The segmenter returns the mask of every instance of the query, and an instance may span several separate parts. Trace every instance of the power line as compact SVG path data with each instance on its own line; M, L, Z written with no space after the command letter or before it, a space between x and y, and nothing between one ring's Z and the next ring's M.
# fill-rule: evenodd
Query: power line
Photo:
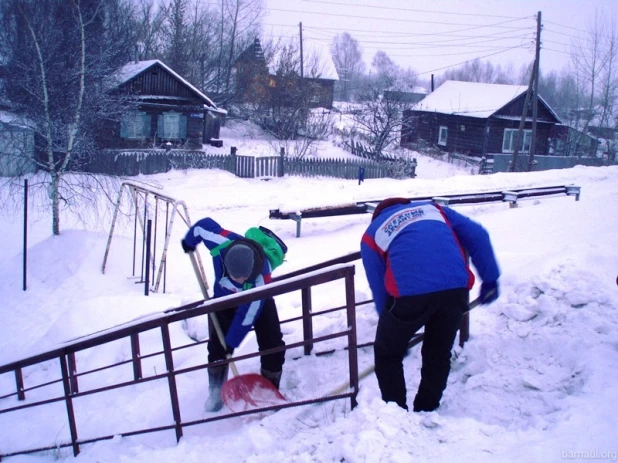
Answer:
M343 17L347 18L366 19L379 20L397 22L413 23L432 24L454 26L473 26L481 28L486 27L497 27L511 29L518 28L514 26L503 26L503 24L519 21L525 19L529 19L529 17L524 17L513 19L511 19L492 24L481 24L483 25L464 23L456 23L432 21L391 18L381 18L373 16L353 15L346 13L329 13L292 10L277 8L270 8L268 10L292 13L301 13L326 16Z
M544 43L550 43L558 45L561 45L566 47L570 47L572 45L559 42L545 39L541 41Z
M382 5L359 5L356 3L350 3L316 0L301 0L307 3L316 3L332 5L338 5L355 7L370 8L385 10L405 11L438 14L461 16L485 17L511 19L522 19L518 17L494 15L488 15L473 13L447 12L446 11L414 9L401 7L386 7Z
M591 38L586 36L583 37L570 34L568 34L556 31L552 29L550 29L544 28L545 31L571 38L571 39L582 40L590 42L594 42L594 39ZM608 36L604 36L600 34L597 36L600 38L611 38Z
M447 32L441 31L429 33L410 33L404 34L401 36L418 37L449 36L454 38L456 33L472 31L488 27L492 27L491 23L490 25L484 25L449 31ZM350 32L370 34L388 34L386 31L373 29L353 29L345 28L345 32ZM341 27L334 28L311 26L303 25L305 30L310 29L328 31L343 32ZM515 28L513 27L506 31L502 31L502 33L516 32L523 30L532 30L532 28ZM265 23L265 25L284 27L289 27L289 25L273 24ZM400 32L392 32L398 35L403 34Z
M507 49L503 46L467 44L455 44L443 45L434 47L430 46L416 47L412 47L406 44L396 44L402 46L398 47L389 47L389 50L420 50L439 49L456 47L459 48L479 48L488 50ZM436 53L426 54L406 54L404 55L388 53L389 56L408 57L418 57L437 56L435 57L445 56L464 55L472 53L472 51L466 51L468 52L454 53L446 53L440 54ZM318 42L327 44L331 43L323 39L307 35L307 37ZM376 46L366 45L363 43L364 48L372 50L376 49L380 50L384 48L380 46ZM517 47L525 48L535 41L531 39L526 43L517 45ZM488 43L486 41L482 43Z
M552 48L542 47L542 49L549 51L560 53L567 55L571 55L571 53L566 51L553 49Z
M444 40L433 40L430 42L418 42L421 43L433 43L431 44L456 41L463 39L479 39L480 37L487 38L495 37L498 38L502 35L520 32L524 32L527 34L535 33L532 27L528 27L513 31L513 30L502 31L481 35L462 35L446 32L438 35L452 37ZM395 32L384 32L380 34L374 32L358 31L362 33L356 36L370 35L373 38L389 38L394 39L398 38L405 39L412 39L426 35L426 34L403 33ZM333 33L328 31L336 30L338 31L341 29L331 29L308 26L303 29L331 38ZM360 39L364 42L369 42L365 39ZM511 37L521 37L519 36L508 36ZM435 34L430 35L435 36Z
M443 36L449 38L433 40L435 39L428 40L424 38L407 37L393 38L395 40L375 40L368 38L352 36L354 40L360 43L385 44L390 45L432 46L449 45L454 42L457 44L476 43L480 40L487 41L516 40L528 37L532 37L532 31L521 30L519 34L505 36L493 34L479 35L457 35L443 34ZM320 37L326 40L330 40L334 38L333 34L312 28L304 28L304 31L310 33L316 37Z
M586 33L586 31L581 29L576 28L571 26L568 26L553 22L549 21L545 21L545 23L554 25L565 28L574 30L579 32Z
M511 47L497 52L478 57L468 60L450 65L438 68L428 71L417 73L417 75L421 75L434 73L434 72L458 66L477 60L483 59L503 53L509 51L523 47Z
M490 35L486 36L464 36L466 39L458 38L454 38L429 42L397 41L361 40L363 45L368 44L397 45L408 47L427 48L454 47L467 46L473 46L477 44L490 43L498 41L509 40L533 39L529 33L519 35L504 37L495 37ZM332 36L327 36L323 34L323 38L330 40ZM466 42L470 40L476 40L472 42ZM458 42L452 45L450 42Z

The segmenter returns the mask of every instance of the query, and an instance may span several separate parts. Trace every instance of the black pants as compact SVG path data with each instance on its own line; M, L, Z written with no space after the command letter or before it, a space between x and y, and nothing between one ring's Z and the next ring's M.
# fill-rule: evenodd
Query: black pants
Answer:
M282 334L276 306L275 302L273 298L269 298L264 301L263 309L254 325L258 346L260 352L285 345ZM225 359L226 355L212 322L209 322L208 358L209 362ZM285 359L285 351L275 352L261 357L261 367L266 370L274 372L281 372ZM232 322L236 312L236 308L231 308L216 313L217 318L222 330L226 334Z
M461 321L462 314L467 308L468 289L461 288L414 296L408 296L390 300L393 306L385 308L379 319L374 347L375 363L375 370L383 400L387 402L395 402L401 407L407 409L406 388L402 360L407 351L408 342L421 327L425 327L421 353L422 357L421 380L414 402L414 411L431 411L438 408L450 371L451 350Z

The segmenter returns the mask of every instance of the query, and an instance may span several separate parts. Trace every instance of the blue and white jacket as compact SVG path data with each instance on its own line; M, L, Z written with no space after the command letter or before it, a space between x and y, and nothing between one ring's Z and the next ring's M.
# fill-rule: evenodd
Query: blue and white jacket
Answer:
M394 205L384 209L372 222L362 237L361 246L361 257L377 310L380 315L387 304L388 297L411 296L458 288L473 288L474 276L467 265L464 252L468 253L479 276L485 282L497 281L500 274L488 233L481 225L447 207L442 207L430 201Z
M249 280L242 284L237 283L227 275L224 265L224 257L232 242L239 239L244 239L244 237L233 232L222 228L217 222L210 218L204 218L195 223L188 231L184 239L187 244L194 248L201 242L211 251L215 275L214 292L214 298L230 295L251 288L261 286L271 281L271 269L269 261L265 257L261 273L253 280ZM250 330L260 315L264 304L263 299L238 306L232 323L225 336L225 341L228 347L236 349Z

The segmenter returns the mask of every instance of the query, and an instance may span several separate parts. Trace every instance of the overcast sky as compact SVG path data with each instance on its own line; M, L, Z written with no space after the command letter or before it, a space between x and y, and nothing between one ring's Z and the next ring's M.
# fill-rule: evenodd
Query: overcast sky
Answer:
M439 75L448 67L477 58L504 65L512 62L516 70L533 61L537 11L541 13L543 28L541 35L541 71L560 70L570 61L569 53L572 39L582 35L594 20L595 12L599 12L606 21L613 20L618 28L618 0L337 0L266 0L265 35L299 37L299 22L303 27L303 39L319 42L328 48L335 34L349 32L362 46L367 67L377 50L383 50L398 64L405 68L410 67L427 79L432 73Z

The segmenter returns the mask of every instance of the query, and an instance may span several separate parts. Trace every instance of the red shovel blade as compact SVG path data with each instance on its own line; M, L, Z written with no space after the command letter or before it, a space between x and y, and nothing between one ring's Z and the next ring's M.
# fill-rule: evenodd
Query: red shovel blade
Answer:
M246 374L237 376L224 383L221 392L223 402L234 412L239 412L259 408L267 407L281 404L287 401L280 392L269 380L258 374Z

